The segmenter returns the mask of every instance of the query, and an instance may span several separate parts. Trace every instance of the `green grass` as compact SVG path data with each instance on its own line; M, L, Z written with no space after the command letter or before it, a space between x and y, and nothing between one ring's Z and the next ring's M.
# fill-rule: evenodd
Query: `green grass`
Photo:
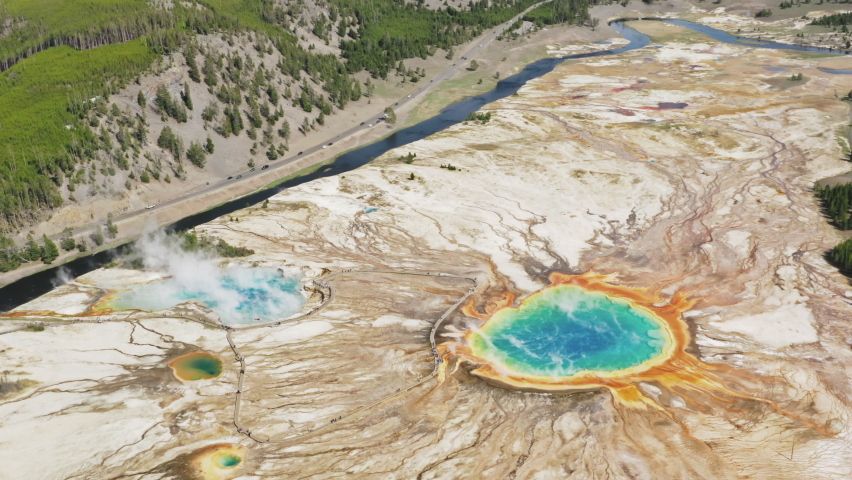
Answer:
M437 88L429 92L424 100L420 102L408 116L404 125L406 127L410 126L437 115L443 108L463 100L468 97L473 96L492 90L498 82L494 77L483 72L469 73L461 77L446 80L440 83ZM480 78L484 81L480 84L477 83Z
M78 52L70 47L56 47L20 62L8 71L0 75L0 116L3 120L0 132L0 145L22 153L33 147L52 153L64 152L66 146L77 133L67 129L65 125L73 125L78 128L75 115L68 111L69 98L88 98L107 93L104 79L113 78L127 80L150 66L156 56L140 40Z
M258 191L268 190L269 189L274 188L287 181L306 175L310 174L333 162L336 157L309 166L299 170L291 174L276 180L257 190Z
M839 129L840 131L836 138L839 145L844 156L848 156L852 151L850 148L849 140L850 136L850 126L844 126Z
M831 58L841 58L840 54L809 52L786 51L787 55L792 59L813 60Z
M49 208L58 206L62 201L53 183L59 183L63 171L74 167L68 156L68 145L77 142L81 144L92 141L93 135L88 126L68 110L69 103L108 93L107 79L125 81L149 67L156 55L140 40L78 52L69 47L56 47L19 62L0 76L0 175L0 231L17 220L32 218L33 212L28 212L32 207Z
M365 69L384 79L399 60L419 56L426 59L429 45L444 49L464 42L480 34L483 30L507 21L534 3L534 0L494 0L490 2L483 0L470 3L470 8L458 11L450 7L443 9L422 9L413 3L403 3L390 0L332 0L333 4L341 9L342 14L359 19L358 38L345 40L341 44L342 55L348 59L347 68L351 73ZM582 0L563 0L574 4Z
M101 24L136 15L151 10L148 0L5 0L3 4L12 18L22 17L31 23L37 23L52 32L65 31L81 31Z
M139 36L152 29L154 24L171 21L167 16L151 7L146 0L6 0L2 4L5 8L5 15L13 20L13 27L8 36L0 39L0 60L15 58L30 50L43 44L50 39L76 39L91 40L97 37L102 37L108 32L137 33L132 36ZM0 14L1 25L4 15Z
M552 0L552 1L540 6L524 15L523 20L531 22L539 26L567 23L575 23L585 20L589 3L595 3L584 0Z

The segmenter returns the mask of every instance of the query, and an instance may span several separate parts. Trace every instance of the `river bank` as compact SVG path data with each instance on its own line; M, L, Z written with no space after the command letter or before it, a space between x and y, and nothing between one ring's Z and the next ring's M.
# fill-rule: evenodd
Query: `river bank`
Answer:
M293 134L290 153L304 151L306 155L289 156L285 165L275 161L269 170L248 175L249 167L241 167L241 161L232 161L195 174L177 185L151 185L118 201L100 201L60 208L47 220L33 227L32 231L37 238L44 234L58 242L61 231L70 227L72 235L89 242L88 237L114 213L119 235L100 246L91 246L89 252L62 252L51 266L37 262L0 274L0 288L25 277L112 249L132 241L147 230L172 224L180 220L294 177L310 172L331 161L340 153L374 142L392 133L397 126L375 121L387 107L403 104L397 115L404 121L413 105L422 100L421 89L436 87L447 76L463 70L454 66L465 53L459 53L451 60L440 52L426 60L415 59L408 63L410 68L422 68L428 78L438 77L438 83L409 84L381 85L374 95L336 115L330 116L325 124L303 135ZM459 52L477 50L477 59L490 54L494 32L512 24L514 20L485 32L478 38L456 47ZM234 159L244 158L251 144L246 137L227 143ZM140 110L136 103L136 87L116 95L116 100L126 109ZM173 84L188 74L174 67L167 76ZM147 83L162 83L162 78L148 78ZM153 127L162 122L158 119L151 119ZM440 105L447 106L455 101L449 99ZM374 128L358 128L369 122ZM150 211L146 211L147 204L156 206ZM418 92L404 96L416 87ZM238 175L240 181L227 181ZM479 53L480 45L486 48Z

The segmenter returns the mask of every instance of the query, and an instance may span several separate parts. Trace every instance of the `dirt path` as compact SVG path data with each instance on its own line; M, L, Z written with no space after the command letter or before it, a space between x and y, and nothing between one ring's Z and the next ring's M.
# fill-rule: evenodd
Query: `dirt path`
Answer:
M473 294L478 286L477 279L444 273L428 273L387 270L355 270L349 269L328 275L321 280L313 280L314 285L322 291L324 297L322 302L304 314L286 320L285 326L291 325L296 321L310 317L335 299L334 289L326 282L342 275L387 274L469 280L473 286L437 319L430 330L429 340L434 364L432 372L409 385L400 388L393 394L367 405L356 408L320 427L300 434L282 439L274 439L267 437L262 439L255 437L250 429L242 425L240 418L242 395L247 368L246 361L232 337L233 330L247 330L261 328L273 328L282 325L282 321L269 322L242 326L226 326L219 317L215 320L202 317L179 316L164 317L152 316L160 318L171 318L191 321L219 329L225 329L227 342L235 355L235 359L240 363L234 408L233 422L238 432L259 443L291 443L313 435L332 426L345 419L350 419L379 405L402 395L433 379L439 374L443 361L437 350L436 333L445 320L465 301ZM143 311L136 310L121 318L115 315L106 318L82 319L54 322L60 324L120 322L127 321L134 315L136 320ZM36 321L30 324L18 326L0 333L0 335L28 329L32 326L39 325L49 328L51 323Z
M240 365L233 420L238 432L244 434L259 443L291 443L319 433L346 419L350 419L375 407L400 396L435 378L440 371L443 361L438 352L435 337L437 331L441 325L467 298L474 293L478 285L477 279L448 274L436 273L405 272L390 270L353 270L349 269L329 275L322 281L314 281L315 285L328 290L329 294L322 304L300 318L310 315L334 300L334 290L326 281L341 275L352 275L378 273L448 278L468 280L473 283L472 287L436 320L431 329L429 338L434 364L432 372L410 385L400 388L393 394L367 405L359 407L339 416L322 426L297 435L281 439L274 439L267 437L262 439L254 436L251 430L243 426L240 420L240 411L244 381L246 373L246 363L231 335L234 329L244 330L263 327L271 324L252 325L244 327L234 327L222 326L226 331L227 340Z

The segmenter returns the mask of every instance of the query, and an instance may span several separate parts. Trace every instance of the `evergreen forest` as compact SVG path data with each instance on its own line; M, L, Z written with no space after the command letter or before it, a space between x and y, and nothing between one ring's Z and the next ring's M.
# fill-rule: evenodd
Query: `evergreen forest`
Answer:
M852 226L852 218L850 215L850 200L852 200L852 183L845 183L832 186L825 186L815 185L814 190L816 196L821 202L824 213L835 226L837 228L841 230L849 230Z
M852 230L852 216L850 216L850 201L852 201L852 183L844 183L831 186L814 185L815 196L820 200L823 212L837 229L844 230ZM848 239L835 246L825 257L834 265L846 273L852 272L852 239Z
M171 181L187 174L181 162L185 159L191 168L202 168L215 147L211 137L201 144L185 141L167 125L152 131L145 110L180 124L195 112L220 136L247 135L271 161L288 152L287 140L293 131L306 134L329 115L375 90L370 79L360 83L354 75L365 70L375 82L394 72L415 81L425 73L405 68L404 59L425 58L472 39L535 4L537 0L470 0L464 9L446 5L431 10L419 2L392 0L320 0L309 16L305 0L284 3L273 0L195 0L162 3L145 0L5 0L0 5L0 104L0 271L9 271L31 261L53 262L60 250L47 237L14 241L13 236L49 216L52 210L74 199L75 186L94 182L95 172L111 177L124 170L127 190L134 182ZM166 58L185 60L191 81L214 93L220 103L194 106L188 85L176 96L161 87L148 97L133 89L142 75L161 70ZM555 0L528 13L526 19L542 24L589 22L589 0ZM275 73L243 56L221 53L200 44L198 36L215 34L230 43L237 34L249 38L259 55L278 53ZM87 238L64 237L56 242L66 251L102 246L105 241L103 225ZM141 158L150 131L156 145L173 157L177 168L165 173L159 160ZM306 28L327 44L335 40L341 55L321 53L297 39L297 27ZM110 107L110 97L131 88L134 103L142 107L141 115ZM292 126L283 118L285 109L294 108L317 115L314 121ZM223 245L216 245L226 256L236 253ZM283 74L286 84L272 80ZM106 229L112 239L114 226Z
M826 15L815 19L811 22L811 25L830 27L834 27L852 24L852 12L844 12L842 13L838 13Z

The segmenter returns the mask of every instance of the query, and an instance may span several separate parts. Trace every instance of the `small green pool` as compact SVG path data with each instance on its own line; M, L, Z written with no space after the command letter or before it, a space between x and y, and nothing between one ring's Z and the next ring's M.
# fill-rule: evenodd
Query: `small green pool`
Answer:
M222 372L222 363L217 357L207 353L201 352L194 352L177 358L171 361L169 365L173 370L176 376L181 379L187 381L194 381L210 379L219 376Z
M213 461L215 465L221 468L231 468L235 467L240 464L242 459L238 456L230 453L219 453L213 456Z

